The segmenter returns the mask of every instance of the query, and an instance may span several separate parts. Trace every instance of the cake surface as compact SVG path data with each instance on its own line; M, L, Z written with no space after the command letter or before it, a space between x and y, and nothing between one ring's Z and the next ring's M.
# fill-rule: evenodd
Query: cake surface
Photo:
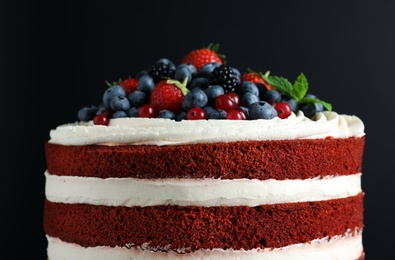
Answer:
M362 163L365 141L364 123L357 117L333 112L329 104L311 96L306 96L307 82L302 73L292 86L282 78L255 73L244 79L229 67L223 66L206 74L209 66L221 66L211 62L193 66L196 71L188 70L192 79L208 77L209 85L196 87L207 92L205 105L201 105L193 88L186 78L179 79L180 71L168 61L162 61L148 69L149 78L156 87L149 90L151 99L137 105L138 98L131 93L148 90L141 76L132 86L118 85L124 88L110 100L108 91L120 91L110 87L103 96L103 102L111 104L111 109L89 108L79 112L79 121L61 125L50 131L50 138L45 144L45 154L47 163L45 193L44 228L48 242L47 254L49 260L64 259L289 259L365 259L362 241L364 222L364 193L361 188ZM226 105L216 102L228 93L234 103L236 91L245 102L226 111ZM154 92L162 87L171 89L159 95L180 90L170 103ZM206 90L215 84L220 85L223 92L213 99L209 109L209 99L214 94ZM286 101L273 100L277 90L290 95ZM271 93L272 100L262 101L266 96L250 89L260 84L265 88L259 88L260 93ZM126 89L129 96L127 103L136 107L124 106ZM180 81L164 80L159 77L176 77ZM259 96L258 101L251 102L251 93ZM290 97L297 99L291 112ZM223 73L229 80L221 83ZM252 102L247 109L242 105ZM305 87L305 93L296 94ZM187 57L188 65L193 59ZM178 112L178 118L171 117Z

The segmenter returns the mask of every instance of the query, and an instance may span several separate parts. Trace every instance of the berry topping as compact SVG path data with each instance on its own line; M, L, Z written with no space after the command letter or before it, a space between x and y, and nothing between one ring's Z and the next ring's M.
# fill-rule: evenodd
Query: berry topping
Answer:
M258 119L271 119L275 117L282 119L288 118L291 114L301 112L307 117L311 118L318 112L326 110L331 111L332 105L319 99L314 95L308 92L308 81L302 72L293 83L284 77L271 75L269 70L264 74L253 70L241 71L236 67L225 64L224 56L217 53L218 49L218 44L211 44L206 48L196 49L186 54L179 64L175 64L170 60L166 58L159 59L144 69L135 74L136 76L110 83L106 81L108 88L104 91L101 104L81 108L78 112L78 120L85 122L93 120L93 124L108 125L110 119L129 117L164 118L176 121L203 119L253 120Z

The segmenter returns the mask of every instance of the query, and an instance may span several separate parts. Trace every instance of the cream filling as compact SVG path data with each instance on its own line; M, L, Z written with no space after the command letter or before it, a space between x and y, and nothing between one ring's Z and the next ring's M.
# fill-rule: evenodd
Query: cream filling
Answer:
M46 182L45 191L47 199L52 202L73 203L84 203L96 205L115 206L144 206L167 205L194 206L239 206L244 205L253 207L258 205L326 200L343 198L356 195L361 192L361 173L344 176L336 176L321 178L286 180L279 180L235 179L231 180L223 179L153 179L119 178L109 178L105 179L90 177L58 176L50 174L45 171Z
M109 126L94 125L93 122L68 124L62 125L50 131L50 143L65 145L89 145L93 144L122 145L128 144L139 145L145 144L156 145L174 145L238 141L261 140L279 140L324 138L330 136L336 138L359 137L364 135L364 124L357 116L340 115L335 112L327 112L317 113L313 121L305 116L300 110L296 115L292 114L289 118L285 119L276 118L268 120L185 120L178 122L167 119L129 118L111 119Z
M47 236L48 242L47 252L49 260L72 260L76 259L83 260L105 260L109 259L126 260L134 259L138 260L149 259L180 259L199 260L203 259L218 260L228 259L249 260L261 259L270 260L288 259L299 260L310 260L357 259L363 254L362 237L362 230L354 234L349 232L342 236L337 236L330 238L322 238L313 240L309 243L303 243L291 245L282 248L268 249L238 250L225 250L221 249L205 250L199 250L191 253L179 254L173 251L166 252L158 251L157 252L133 248L123 247L108 247L104 246L84 248L76 244L68 243L64 242L57 238Z

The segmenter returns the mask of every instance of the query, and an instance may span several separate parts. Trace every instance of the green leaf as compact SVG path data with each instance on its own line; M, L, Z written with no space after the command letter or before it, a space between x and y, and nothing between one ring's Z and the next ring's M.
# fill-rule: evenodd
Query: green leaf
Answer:
M301 73L297 78L294 83L293 86L293 91L294 93L297 98L296 100L298 101L302 99L306 94L308 90L308 83L307 79L303 73Z
M262 75L263 79L268 83L275 89L283 92L290 97L298 101L300 99L295 95L292 84L286 78L279 76L268 76Z
M323 105L328 111L332 111L332 105L330 103L314 98L303 98L298 102L301 103L319 103Z

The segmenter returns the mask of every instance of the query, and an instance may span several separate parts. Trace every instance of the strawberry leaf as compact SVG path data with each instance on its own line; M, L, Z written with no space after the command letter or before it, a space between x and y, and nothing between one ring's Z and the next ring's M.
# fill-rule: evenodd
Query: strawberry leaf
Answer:
M185 77L182 83L181 82L177 80L169 79L166 81L166 83L175 85L175 86L181 90L184 96L188 94L189 92L189 91L186 86L187 85L188 77Z

